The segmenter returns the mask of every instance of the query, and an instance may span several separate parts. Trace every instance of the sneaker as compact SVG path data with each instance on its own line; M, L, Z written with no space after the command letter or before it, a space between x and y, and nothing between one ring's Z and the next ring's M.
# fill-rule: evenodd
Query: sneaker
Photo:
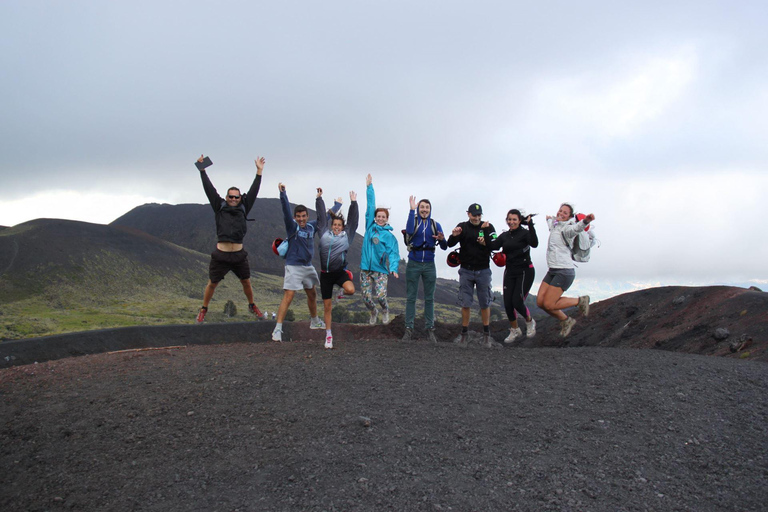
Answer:
M207 307L201 307L199 310L196 320L197 323L203 323L204 320L208 309Z
M459 347L463 348L467 348L468 346L468 332L462 332L454 341Z
M255 304L249 304L248 308L250 313L254 315L258 320L262 320L265 316L263 314Z
M578 309L581 314L586 317L589 313L590 305L589 303L591 298L587 295L583 296L580 296L578 300Z
M483 332L483 338L482 345L480 345L484 348L494 348L495 343L493 339L491 337L489 332Z
M437 344L438 341L435 334L434 328L430 329L427 329L427 334L428 342L433 344Z
M411 328L406 328L403 336L401 339L402 342L409 342L413 341L413 329Z
M530 322L526 321L526 337L528 338L532 338L535 336L536 332L536 324L535 319L532 318Z
M387 325L390 321L389 310L387 309L383 311L382 318L382 324Z
M370 313L369 325L375 325L377 321L378 315L378 311L375 307Z
M327 349L332 349L333 347L333 337L332 335L328 335L326 338L324 348Z
M272 341L281 342L282 340L282 329L280 329L276 327L273 331L272 334Z
M326 329L326 325L324 321L318 317L317 319L311 319L310 322L310 329Z
M520 328L519 327L517 328L510 328L510 332L508 336L504 339L504 343L512 343L518 338L522 336L522 332Z
M560 322L561 328L560 332L560 336L564 338L568 336L576 322L576 320L568 316L566 319Z

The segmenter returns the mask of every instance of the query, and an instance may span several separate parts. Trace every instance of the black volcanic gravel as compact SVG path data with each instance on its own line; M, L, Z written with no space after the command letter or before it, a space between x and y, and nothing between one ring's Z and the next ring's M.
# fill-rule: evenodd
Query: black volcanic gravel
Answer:
M326 352L319 343L239 343L179 349L92 355L0 370L0 510L149 510L153 511L362 510L607 510L755 511L768 509L768 367L766 363L656 351L592 348L487 350L382 341L352 341Z

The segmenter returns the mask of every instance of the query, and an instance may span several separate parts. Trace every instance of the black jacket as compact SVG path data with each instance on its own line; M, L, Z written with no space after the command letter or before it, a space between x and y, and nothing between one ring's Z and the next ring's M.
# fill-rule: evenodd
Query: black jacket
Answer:
M500 249L506 256L506 268L514 269L527 268L532 264L530 253L530 248L538 247L539 241L533 224L529 224L529 229L519 226L517 229L504 232L491 242L490 246L492 250L496 250Z
M491 253L490 244L496 237L495 229L491 223L485 228L481 228L482 223L476 226L469 221L465 221L457 226L462 228L462 232L457 236L451 235L448 239L447 244L450 248L460 243L460 252L461 268L474 271L486 269L490 267L490 259ZM481 230L483 233L486 244L485 247L477 241Z
M241 200L237 207L230 207L226 202L217 192L205 171L200 171L201 178L205 192L214 211L216 224L218 242L225 242L242 243L247 230L246 218L256 199L261 184L261 175L257 174L248 192L241 195Z

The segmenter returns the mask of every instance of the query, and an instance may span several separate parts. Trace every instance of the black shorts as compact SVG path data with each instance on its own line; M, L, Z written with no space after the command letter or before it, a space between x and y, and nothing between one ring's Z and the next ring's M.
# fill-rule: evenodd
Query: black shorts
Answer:
M219 283L230 270L241 280L250 279L250 268L248 260L248 253L244 250L233 252L225 252L215 249L211 254L211 260L209 266L209 278L212 283Z
M332 298L333 294L333 286L336 285L342 287L345 282L350 281L349 275L346 270L338 270L340 271L324 272L320 273L321 296L323 300L328 300Z

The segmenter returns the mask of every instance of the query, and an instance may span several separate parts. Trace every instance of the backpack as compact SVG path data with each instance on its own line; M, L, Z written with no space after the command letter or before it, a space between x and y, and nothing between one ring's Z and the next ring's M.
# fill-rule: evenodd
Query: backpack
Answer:
M597 244L599 248L599 241L594 235L593 231L585 230L577 233L570 243L563 233L562 235L565 243L570 249L572 259L577 262L588 262L590 258L591 248Z
M299 231L298 227L296 232L288 238L284 240L274 249L281 258L285 259L288 251L289 244L289 240L296 237ZM311 228L310 231L310 238L314 238L315 229L312 224L307 224L307 227Z
M415 228L413 234L408 235L405 229L401 230L401 232L403 235L404 241L408 251L435 251L435 246L429 247L424 244L420 246L414 247L412 244L412 240L415 233ZM437 226L435 220L430 217L430 221L433 235L436 235L438 231Z

